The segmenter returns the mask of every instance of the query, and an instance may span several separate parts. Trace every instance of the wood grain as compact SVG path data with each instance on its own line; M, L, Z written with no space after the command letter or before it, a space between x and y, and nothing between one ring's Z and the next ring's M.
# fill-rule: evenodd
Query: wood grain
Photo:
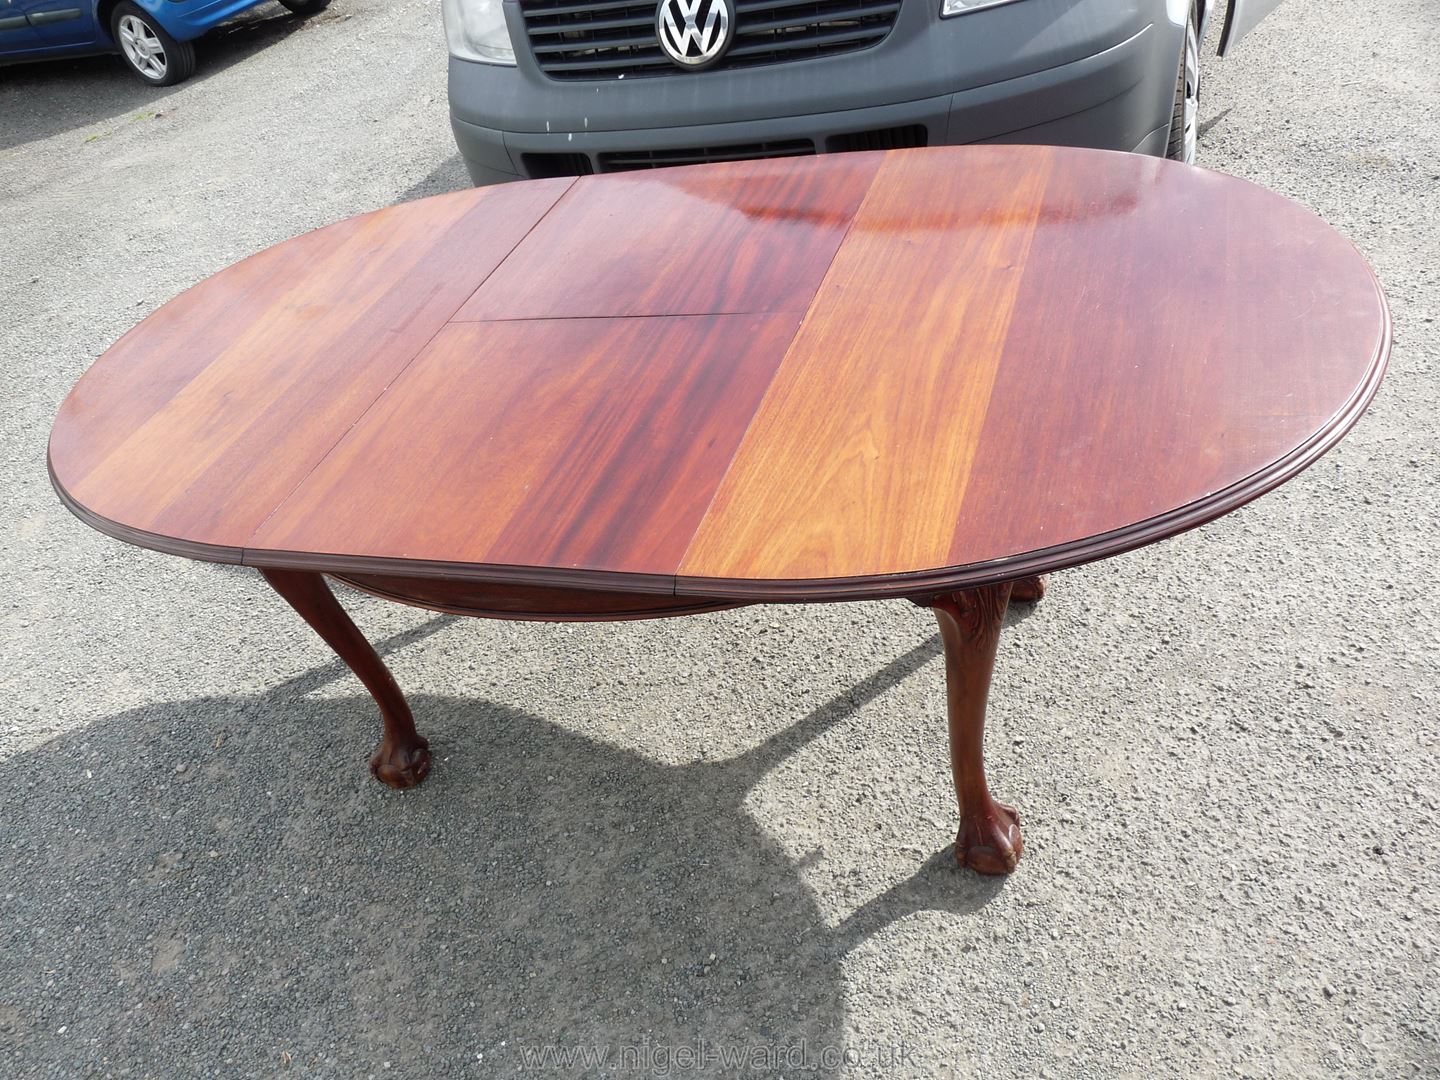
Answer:
M871 576L946 564L979 441L1052 163L1043 151L1018 176L1002 150L973 153L962 170L943 155L892 158L885 163L714 500L679 569L684 578L796 579Z
M1012 589L1007 583L933 597L927 602L936 614L945 654L948 728L952 778L961 816L953 852L957 864L985 875L1003 875L1014 871L1024 849L1018 810L991 797L985 770L983 745L988 696L1000 633Z
M963 147L744 163L505 186L397 207L294 240L225 271L150 316L95 364L62 408L51 437L50 471L60 497L89 524L126 540L181 554L286 569L561 590L695 597L694 604L935 595L1015 580L1114 554L1198 525L1251 500L1310 465L1355 423L1380 384L1389 350L1389 313L1374 277L1351 245L1304 208L1235 178L1135 156L1042 147Z
M417 733L411 710L391 673L343 609L320 574L278 569L261 570L266 581L330 646L369 691L380 709L383 723L382 739L370 759L371 775L392 788L403 789L419 785L428 775L432 762L428 741Z
M882 159L877 154L838 157L727 163L704 167L581 178L522 246L459 312L458 320L587 317L805 311Z
M1122 182L1105 159L1086 155L1053 176L1045 201L1052 211L1037 229L1017 306L1027 317L1012 323L975 462L975 482L965 495L944 564L976 563L1106 534L1220 492L1299 446L1332 418L1388 346L1388 329L1377 290L1351 245L1301 207L1219 174L1172 168L1157 158L1137 161ZM1072 287L1057 289L1053 267L1064 267ZM1170 223L1163 239L1156 236L1159 221Z
M237 547L310 470L562 194L570 182L561 180L437 198L377 211L263 252L184 294L129 333L90 370L67 399L52 431L51 468L72 498L102 517L156 534L182 536L193 543Z
M292 550L464 563L603 569L620 574L669 577L674 570L798 324L798 316L781 314L454 324L438 335L422 356L251 538L246 547L269 562Z

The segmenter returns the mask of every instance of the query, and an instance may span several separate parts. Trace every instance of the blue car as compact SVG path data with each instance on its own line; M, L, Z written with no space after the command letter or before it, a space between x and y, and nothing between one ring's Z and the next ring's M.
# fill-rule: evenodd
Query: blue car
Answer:
M172 85L189 77L195 69L194 40L216 25L268 0L0 0L0 64L102 53L117 52L142 81L154 86ZM323 10L331 0L278 0L285 7L296 14L309 15Z

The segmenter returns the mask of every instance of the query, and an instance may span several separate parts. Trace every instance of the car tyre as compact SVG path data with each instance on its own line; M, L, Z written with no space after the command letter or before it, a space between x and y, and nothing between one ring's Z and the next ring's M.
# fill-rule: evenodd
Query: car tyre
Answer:
M112 13L110 26L113 39L126 65L138 78L152 86L169 86L189 78L195 70L195 52L193 43L177 41L149 14L128 0L121 0Z
M330 0L279 0L282 6L298 16L308 16L317 14L329 6Z
M1166 157L1190 164L1195 163L1198 138L1199 110L1199 45L1195 14L1192 8L1191 16L1187 21L1186 34L1179 65L1171 127Z

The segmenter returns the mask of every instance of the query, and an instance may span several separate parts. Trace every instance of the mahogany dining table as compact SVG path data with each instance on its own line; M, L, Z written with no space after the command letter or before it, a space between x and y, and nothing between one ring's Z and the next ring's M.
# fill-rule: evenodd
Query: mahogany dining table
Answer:
M952 775L960 807L955 860L982 873L1009 873L1023 850L1017 812L991 798L982 759L983 723L999 629L1009 601L1039 599L1043 575L1165 539L1229 512L1297 474L1343 437L1375 395L1388 357L1391 323L1378 281L1353 246L1304 207L1237 178L1144 156L1048 147L974 146L753 161L527 182L438 196L354 217L279 244L208 278L145 318L93 364L63 404L50 436L49 470L60 499L86 523L126 542L188 558L255 567L355 672L380 706L384 732L370 764L376 778L397 789L421 783L432 760L399 687L327 587L326 576L387 599L445 612L504 619L605 621L687 615L743 605L909 599L936 612L945 654Z

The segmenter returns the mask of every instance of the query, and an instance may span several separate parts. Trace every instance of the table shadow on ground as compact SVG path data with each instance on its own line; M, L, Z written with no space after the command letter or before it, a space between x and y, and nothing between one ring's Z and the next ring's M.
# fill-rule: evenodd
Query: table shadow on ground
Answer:
M629 1045L834 1046L846 1044L843 955L882 928L918 910L976 911L1004 886L954 869L949 848L832 928L790 858L743 809L744 796L770 768L939 655L932 637L783 731L734 759L666 767L498 702L417 694L411 699L438 756L433 777L413 793L388 793L363 768L378 722L369 698L310 696L345 671L335 662L255 697L216 697L158 704L114 716L0 764L0 862L10 870L0 906L2 951L15 959L0 976L0 1035L22 1071L63 1060L79 1070L93 1057L141 1068L200 1045L210 1065L265 1072L283 1060L343 1070L391 1062L391 1075L511 1071L529 1046L593 1047L616 1054ZM451 620L439 617L381 644L389 652L422 638Z

